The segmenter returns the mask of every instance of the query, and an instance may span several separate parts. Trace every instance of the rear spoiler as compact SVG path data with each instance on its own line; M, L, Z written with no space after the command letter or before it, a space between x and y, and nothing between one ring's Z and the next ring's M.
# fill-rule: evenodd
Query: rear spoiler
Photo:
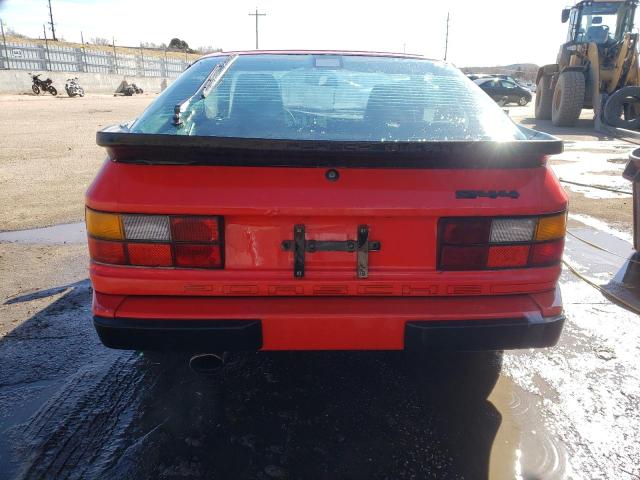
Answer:
M540 166L546 156L563 152L563 141L550 135L518 126L528 139L502 142L494 141L377 142L256 139L221 137L131 133L125 125L106 128L98 132L96 138L97 144L106 148L110 159L117 162L145 164L167 164L182 165L186 164L234 166L309 167L382 168L524 168Z

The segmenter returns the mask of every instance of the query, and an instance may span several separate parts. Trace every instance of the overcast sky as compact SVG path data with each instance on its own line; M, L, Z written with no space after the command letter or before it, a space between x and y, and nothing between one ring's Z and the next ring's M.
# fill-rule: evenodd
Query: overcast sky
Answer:
M451 15L448 59L459 66L486 66L525 62L542 64L554 62L558 48L566 35L566 26L560 23L561 9L573 0L494 0L420 1L392 0L384 2L352 0L325 0L314 2L299 0L231 0L227 1L203 0L160 1L156 0L51 0L57 33L67 40L79 42L81 30L86 40L95 37L116 38L116 44L137 45L141 42L168 43L173 36L187 41L191 47L209 45L227 50L255 48L255 19L247 15L257 7L268 15L260 18L260 49L339 49L388 51L418 53L433 58L443 58L447 11ZM8 27L30 36L42 36L42 24L48 21L47 0L0 0L0 16Z

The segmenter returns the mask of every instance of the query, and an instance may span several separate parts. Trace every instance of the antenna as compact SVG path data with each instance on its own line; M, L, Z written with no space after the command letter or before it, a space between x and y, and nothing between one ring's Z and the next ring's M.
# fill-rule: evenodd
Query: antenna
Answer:
M255 13L250 13L247 15L251 16L255 16L256 29L255 34L255 47L257 51L259 48L259 44L258 37L259 39L258 28L258 20L260 16L265 16L268 14L264 13L259 13L259 12L256 6L256 8Z

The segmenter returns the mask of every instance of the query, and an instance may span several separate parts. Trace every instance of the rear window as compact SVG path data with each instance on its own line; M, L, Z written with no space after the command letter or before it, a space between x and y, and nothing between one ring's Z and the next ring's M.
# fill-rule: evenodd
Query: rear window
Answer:
M390 141L426 142L437 141L496 141L521 140L527 138L501 109L476 85L454 67L438 62L419 59L352 55L259 54L206 58L197 62L181 75L143 114L131 127L133 133L266 139L385 142Z

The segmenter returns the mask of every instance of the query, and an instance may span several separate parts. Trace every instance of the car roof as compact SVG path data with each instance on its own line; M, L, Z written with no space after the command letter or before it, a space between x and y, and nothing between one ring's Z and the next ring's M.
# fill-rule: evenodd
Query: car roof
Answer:
M428 58L421 55L392 52L366 51L334 50L233 50L231 51L216 52L200 57L204 58L233 55L272 55L276 54L284 55L288 54L295 55L342 55L365 56L383 57L404 58L426 60L439 63L449 64L441 60Z
M487 83L498 80L502 80L501 79L494 77L482 77L484 78L480 78L473 80L477 85L481 85Z

